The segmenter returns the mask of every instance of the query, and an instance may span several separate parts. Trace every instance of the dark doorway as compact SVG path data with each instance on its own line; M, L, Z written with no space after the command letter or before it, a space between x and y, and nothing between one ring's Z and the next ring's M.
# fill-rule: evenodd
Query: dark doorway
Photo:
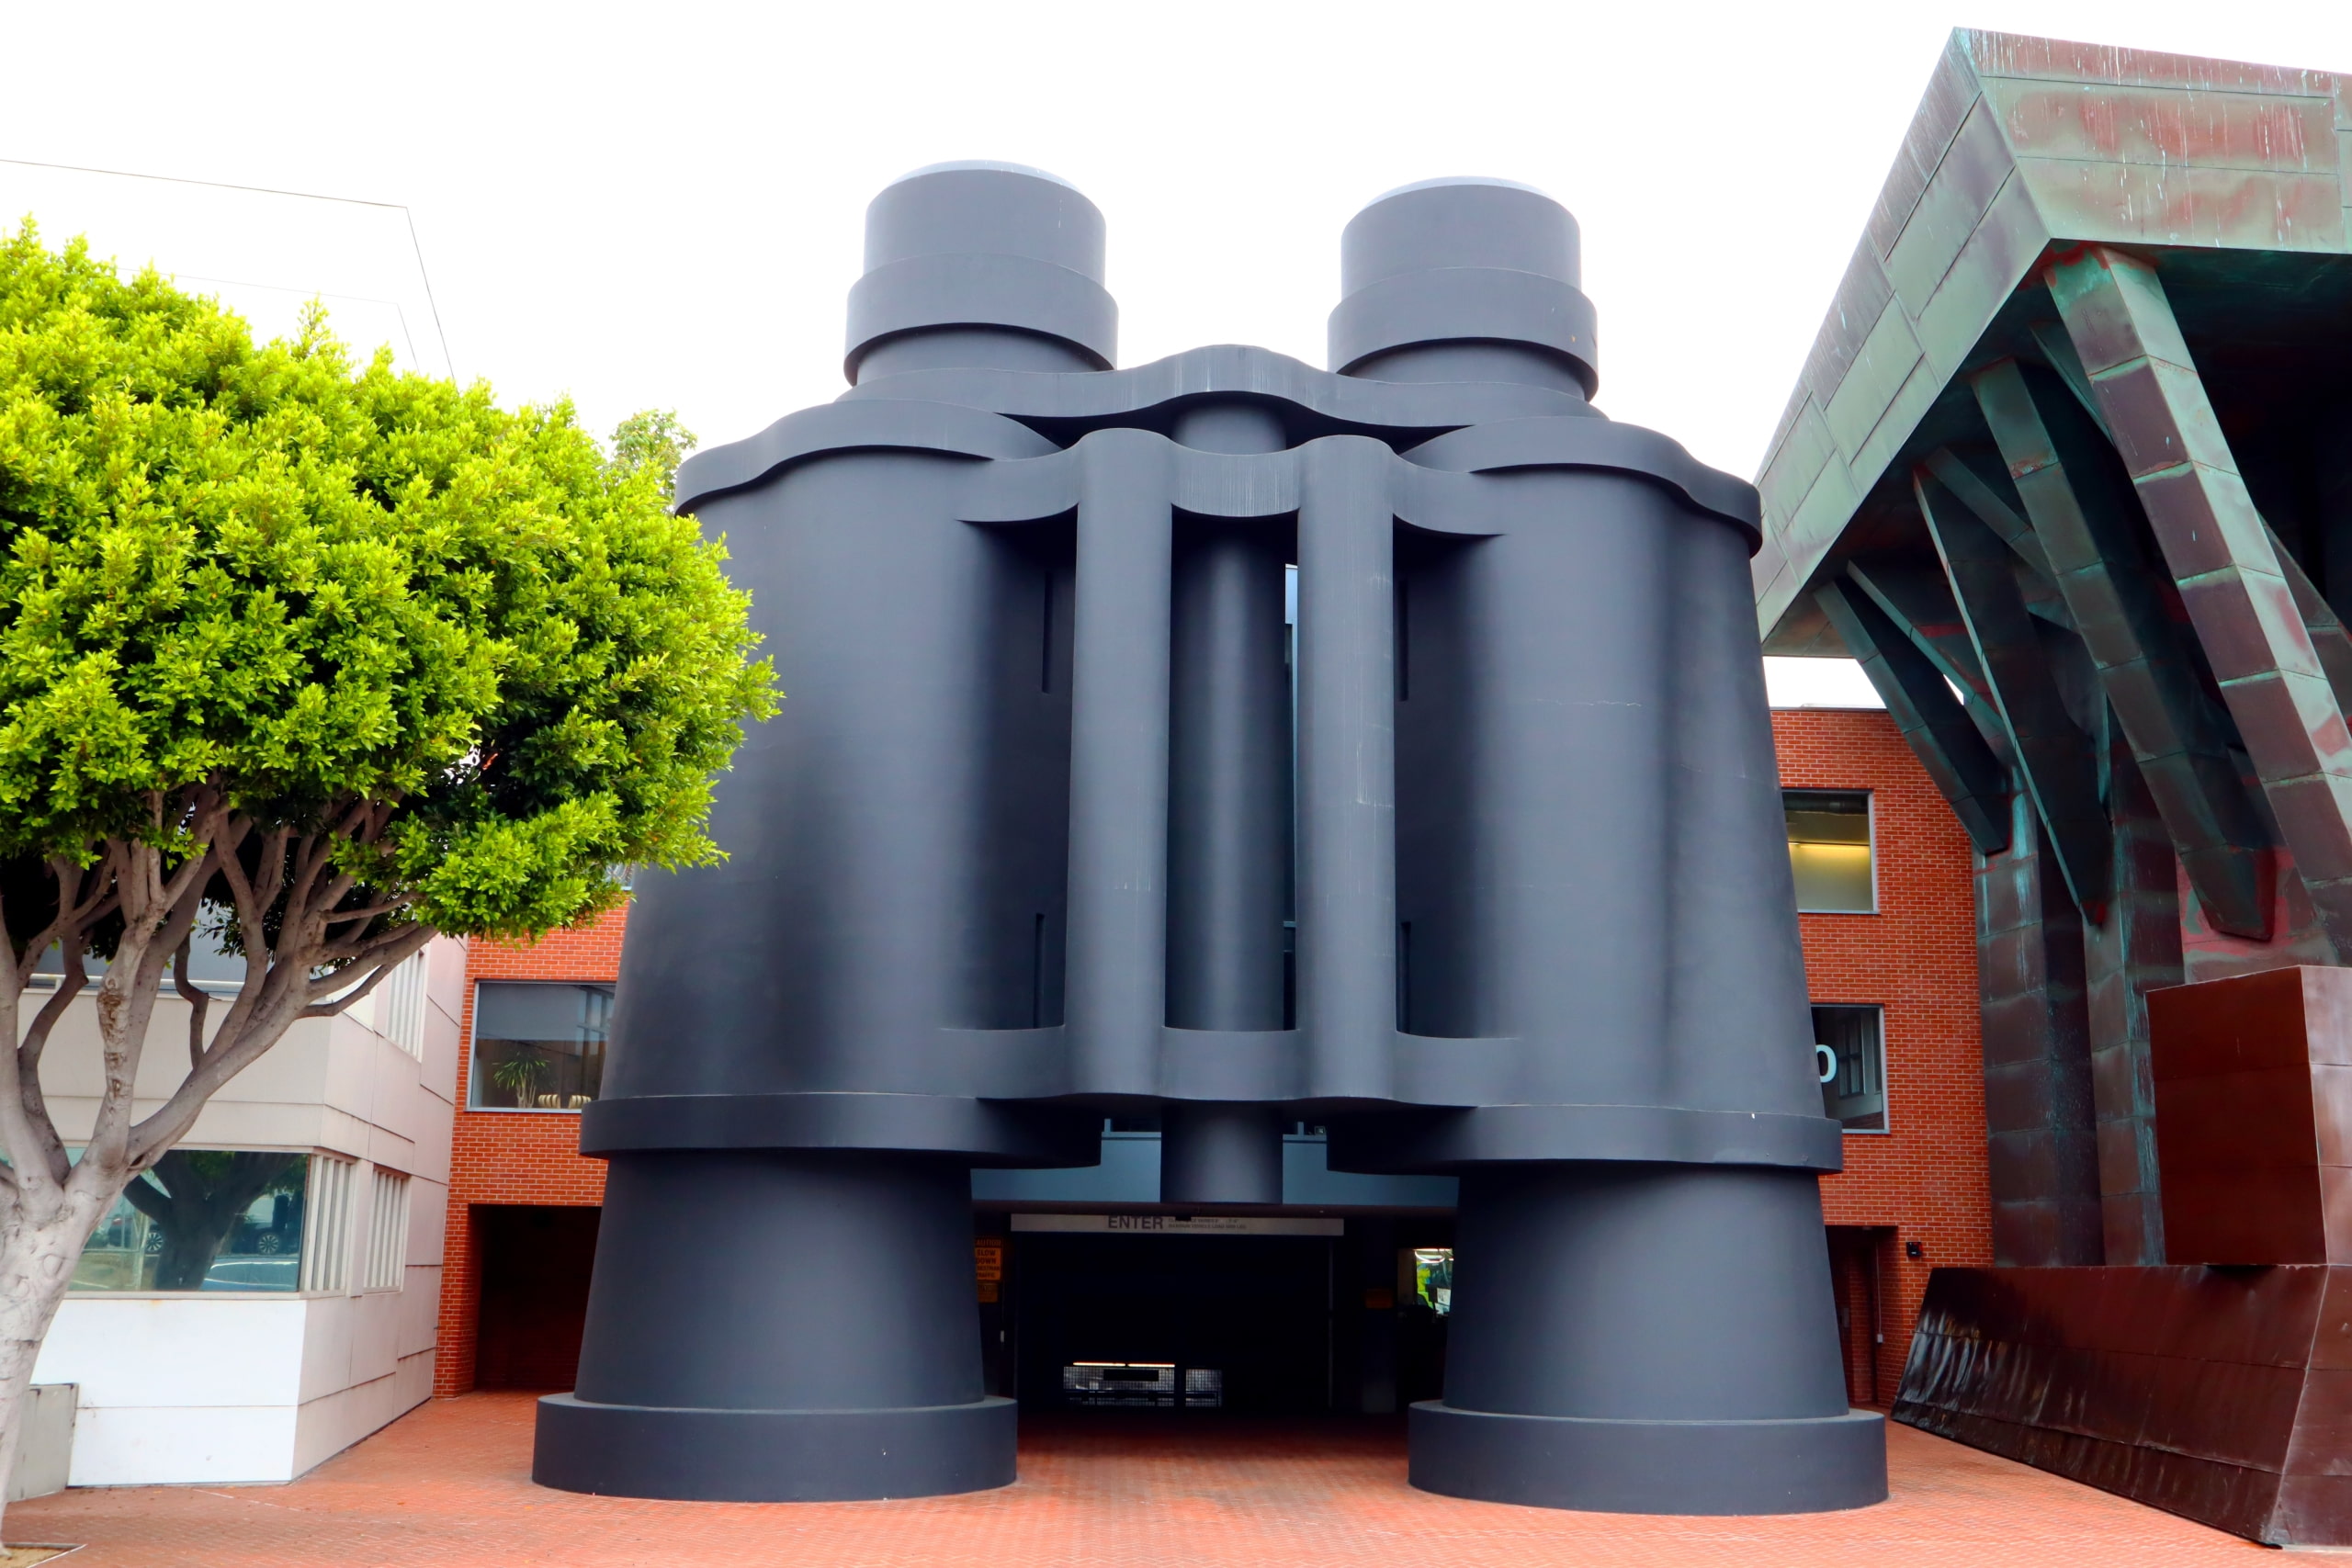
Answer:
M1883 1261L1895 1236L1894 1227L1832 1225L1826 1229L1838 1327L1849 1404L1885 1408L1894 1391L1883 1370L1883 1277L1891 1266Z
M475 1206L470 1213L481 1252L481 1282L477 1331L476 1385L482 1388L572 1389L575 1382L601 1210L595 1207Z
M1258 1414L1317 1414L1333 1408L1333 1245L1321 1237L1028 1234L1017 1236L1019 1397L1030 1410L1065 1409L1086 1401L1066 1390L1066 1369L1085 1363L1167 1364L1174 1391L1216 1389L1216 1409ZM1207 1408L1204 1397L1170 1402Z

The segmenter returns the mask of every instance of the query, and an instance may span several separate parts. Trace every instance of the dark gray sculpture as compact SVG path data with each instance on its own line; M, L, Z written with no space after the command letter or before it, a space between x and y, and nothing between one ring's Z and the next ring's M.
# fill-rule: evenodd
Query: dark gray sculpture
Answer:
M1758 506L1751 488L1589 406L1598 363L1571 217L1542 194L1497 181L1436 181L1384 196L1348 225L1329 374L1256 348L1216 346L1118 371L1099 212L1070 186L1029 170L966 164L913 174L877 197L849 314L848 394L685 465L679 502L728 540L788 698L721 782L715 830L726 865L642 883L629 930L605 1090L582 1131L611 1172L577 1392L542 1404L535 1476L575 1491L746 1500L927 1495L999 1485L1013 1478L1013 1405L983 1394L970 1271L969 1168L1092 1164L1104 1114L1162 1110L1166 1201L1279 1202L1283 1121L1328 1122L1335 1168L1463 1175L1448 1396L1412 1412L1414 1483L1462 1495L1583 1508L1719 1514L1851 1507L1885 1495L1882 1421L1845 1404L1815 1173L1839 1168L1839 1130L1820 1113L1748 574ZM1297 564L1295 770L1283 575ZM1285 1026L1284 924L1295 912L1295 1026Z

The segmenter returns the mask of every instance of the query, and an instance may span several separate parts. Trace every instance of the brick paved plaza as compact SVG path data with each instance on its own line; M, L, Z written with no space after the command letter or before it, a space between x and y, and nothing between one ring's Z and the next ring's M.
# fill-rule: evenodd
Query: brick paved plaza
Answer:
M1893 1500L1859 1513L1785 1518L1693 1519L1571 1514L1440 1498L1407 1487L1402 1425L1364 1421L1268 1425L1125 1417L1052 1418L1023 1428L1020 1483L994 1493L910 1502L779 1506L661 1503L584 1497L538 1489L528 1482L532 1396L490 1392L432 1403L288 1486L77 1490L9 1509L11 1540L88 1542L72 1568L313 1568L332 1564L792 1564L796 1568L929 1568L933 1565L1250 1564L1257 1568L1430 1564L1469 1568L1525 1564L1739 1565L1904 1562L1905 1568L2251 1562L2262 1549L2154 1510L1901 1427L1890 1428Z

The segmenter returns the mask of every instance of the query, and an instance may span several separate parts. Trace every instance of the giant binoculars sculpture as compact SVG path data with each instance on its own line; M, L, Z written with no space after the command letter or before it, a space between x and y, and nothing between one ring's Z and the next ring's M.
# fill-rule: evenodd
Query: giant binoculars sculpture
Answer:
M576 1392L541 1404L535 1475L548 1485L645 1496L769 1499L899 1496L988 1488L1013 1478L1013 1404L984 1395L971 1271L970 1168L1093 1164L1104 1114L1162 1111L1164 1201L1280 1202L1282 1121L1325 1122L1336 1168L1462 1176L1446 1397L1411 1413L1413 1482L1459 1495L1618 1511L1782 1512L1856 1506L1885 1494L1881 1420L1846 1406L1815 1173L1839 1168L1838 1127L1821 1115L1747 567L1760 536L1751 487L1589 407L1597 361L1572 218L1544 196L1504 182L1438 181L1385 196L1348 225L1329 373L1260 349L1219 345L1116 370L1100 213L1072 187L1031 171L967 164L910 175L876 198L849 312L848 394L685 464L678 501L726 540L787 697L720 781L714 826L724 865L642 881L628 931L605 1084L581 1136L611 1168ZM1285 637L1285 567L1295 563L1295 641Z

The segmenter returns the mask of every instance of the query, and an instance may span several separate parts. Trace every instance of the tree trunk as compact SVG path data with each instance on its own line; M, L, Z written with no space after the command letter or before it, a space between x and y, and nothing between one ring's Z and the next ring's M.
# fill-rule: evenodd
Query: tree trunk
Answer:
M0 1480L13 1477L37 1359L51 1324L69 1288L75 1265L98 1217L110 1206L70 1186L41 1224L20 1222L0 1235ZM5 1524L6 1493L0 1490L0 1524Z

